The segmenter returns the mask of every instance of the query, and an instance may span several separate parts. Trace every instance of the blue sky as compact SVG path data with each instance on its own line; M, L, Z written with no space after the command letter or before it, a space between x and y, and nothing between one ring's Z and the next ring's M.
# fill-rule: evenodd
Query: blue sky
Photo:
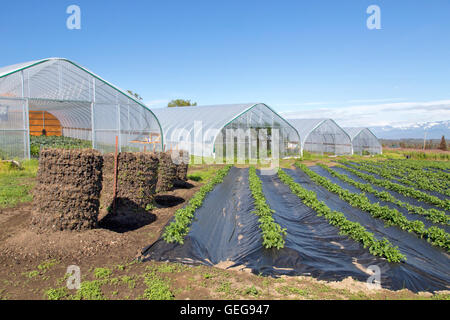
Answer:
M369 125L450 119L450 0L416 1L347 0L343 1L233 1L99 1L32 0L26 1L3 1L0 16L0 29L3 45L0 51L0 66L48 57L65 57L75 61L124 89L130 89L140 94L150 107L161 107L174 98L192 99L202 105L209 104L252 102L264 102L290 117L332 116L346 125ZM67 30L66 25L66 9L71 3L81 7L81 30ZM367 7L374 4L381 8L381 30L370 30L366 27Z

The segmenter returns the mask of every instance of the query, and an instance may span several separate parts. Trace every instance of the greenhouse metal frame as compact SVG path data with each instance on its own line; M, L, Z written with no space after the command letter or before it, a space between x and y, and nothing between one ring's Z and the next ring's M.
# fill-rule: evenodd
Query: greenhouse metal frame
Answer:
M164 143L161 128L157 118L149 108L120 89L93 73L73 62L63 58L49 58L0 68L0 158L30 158L30 136L29 111L46 111L56 117L61 124L63 136L92 141L92 147L103 152L110 152L114 151L117 135L119 151L140 151L148 149L157 151L161 150Z
M382 154L382 146L377 138L370 129L363 127L347 127L343 129L350 135L351 139L353 148L353 153L356 154L363 155L364 153L373 154Z
M153 109L153 111L160 121L165 139L165 148L169 150L180 149L189 151L191 155L218 160L231 158L236 159L241 155L246 159L255 159L275 157L271 152L272 148L277 145L280 158L293 157L298 157L300 152L300 138L297 131L283 118L267 105L263 103L252 103L248 104L241 104L202 106L176 107ZM261 141L267 141L267 155L262 153L263 147Z
M287 119L298 132L301 138L301 153L303 156L303 151L322 154L344 155L348 155L352 154L352 147L351 138L347 132L343 129L332 119Z

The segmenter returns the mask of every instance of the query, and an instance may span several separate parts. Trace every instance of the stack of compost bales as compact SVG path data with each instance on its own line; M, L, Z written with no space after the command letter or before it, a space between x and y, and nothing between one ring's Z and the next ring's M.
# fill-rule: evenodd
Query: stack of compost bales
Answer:
M34 229L41 231L78 230L91 229L97 226L100 193L102 188L102 171L103 159L100 153L92 149L77 150L45 149L40 152L39 167L37 174L37 182L34 192L34 209L31 222Z
M159 152L158 180L156 188L157 192L162 192L171 190L174 186L174 184L177 179L177 168L176 164L172 161L172 151L166 152Z
M177 172L177 179L182 182L187 181L187 176L189 160L189 153L186 151L181 150L180 152L179 150L179 156L176 162Z
M117 187L116 196L115 210L113 210L114 173L114 154L104 154L103 182L103 189L101 193L101 201L102 207L107 209L109 213L102 219L102 225L104 224L111 228L118 228L133 229L149 223L154 220L154 216L146 211L146 206L153 202L155 192L158 179L158 164L159 160L157 154L145 152L124 152L119 154L118 159Z

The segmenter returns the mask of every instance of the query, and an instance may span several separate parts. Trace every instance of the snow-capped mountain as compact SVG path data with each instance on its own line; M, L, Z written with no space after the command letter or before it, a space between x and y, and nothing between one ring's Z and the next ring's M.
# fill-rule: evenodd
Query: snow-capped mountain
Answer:
M385 139L423 139L426 131L426 139L440 139L443 135L447 138L450 138L450 120L444 120L446 121L441 121L420 123L416 123L408 125L390 126L381 126L369 127L372 131L378 138Z

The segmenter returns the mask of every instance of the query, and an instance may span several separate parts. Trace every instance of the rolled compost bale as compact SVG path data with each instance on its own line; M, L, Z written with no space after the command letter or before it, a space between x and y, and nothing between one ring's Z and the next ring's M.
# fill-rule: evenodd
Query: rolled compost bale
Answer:
M175 181L177 180L177 167L172 159L172 155L171 150L167 152L160 152L159 155L158 180L156 188L157 192L164 192L173 189Z
M33 191L34 197L34 208L31 221L32 228L39 231L83 230L95 228L97 224L99 208L99 199L102 186L102 174L103 158L99 152L91 149L73 149L69 150L59 149L43 149L40 153L36 185Z
M153 203L158 177L158 165L159 159L157 154L146 152L123 152L118 155L117 190L115 208L113 212L114 170L114 154L104 154L103 188L101 194L101 207L109 213L102 220L102 224L118 229L132 227L132 228L140 226L154 220L146 211L147 205Z

